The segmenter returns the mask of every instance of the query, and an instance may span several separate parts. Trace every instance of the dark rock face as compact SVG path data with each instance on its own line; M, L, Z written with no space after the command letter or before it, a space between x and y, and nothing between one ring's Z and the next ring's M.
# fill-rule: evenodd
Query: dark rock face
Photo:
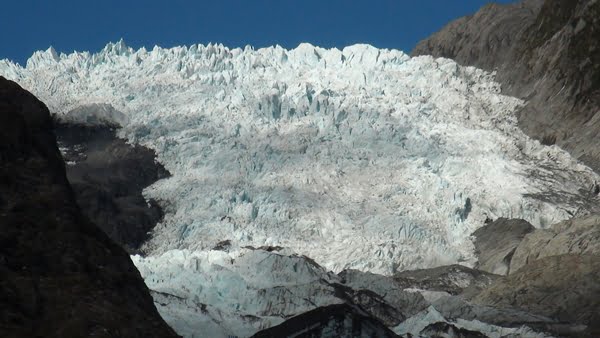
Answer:
M67 177L73 188L77 202L85 215L96 224L114 241L120 244L130 253L138 253L138 249L148 237L148 233L163 217L162 210L155 201L146 201L142 195L143 189L158 180L169 176L168 172L162 165L155 161L155 152L140 145L131 145L115 136L115 127L105 123L89 124L74 124L56 123L55 133L64 158L67 163L66 169Z
M175 337L175 333L166 325L157 312L147 288L126 252L113 242L80 212L65 173L65 168L52 131L52 121L45 105L13 82L0 77L0 337L56 336L61 337Z
M491 71L497 70L497 80L502 83L504 93L525 99L528 103L519 113L519 122L522 129L531 136L547 144L557 144L600 173L600 138L596 137L600 132L600 41L600 2L593 0L525 0L516 4L502 5L492 4L484 7L474 15L461 18L449 24L439 32L418 44L411 55L428 55L451 58L464 65L471 65Z
M579 324L587 326L578 336L587 336L596 337L600 336L600 256L587 254L581 255L568 254L564 255L546 257L530 262L527 266L508 276L499 280L481 293L473 300L477 303L497 307L510 307L549 317L564 323Z
M334 337L346 338L355 337L371 337L375 338L398 337L394 332L388 329L385 325L370 317L365 313L355 307L345 304L339 304L319 308L291 318L281 324L259 332L254 335L255 338L264 338L271 337L275 338L292 337L313 337L317 338Z
M474 244L475 246L475 252L478 258L478 262L476 268L492 273L504 275L509 273L511 259L516 249L524 237L529 233L533 232L535 229L531 224L526 221L518 219L507 219L502 218L487 224L477 230L472 234L475 238Z
M421 332L421 336L426 337L437 337L460 338L486 338L487 336L481 333L474 331L467 330L462 328L457 328L456 326L443 322L439 322L437 323L431 324L424 328Z

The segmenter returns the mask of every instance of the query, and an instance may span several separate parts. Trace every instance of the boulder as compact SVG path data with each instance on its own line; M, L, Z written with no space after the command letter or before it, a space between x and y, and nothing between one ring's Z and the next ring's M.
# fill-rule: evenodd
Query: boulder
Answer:
M511 273L518 270L530 262L545 257L572 253L573 254L593 254L600 255L600 215L591 215L586 217L573 219L557 223L550 228L545 230L537 230L526 235L516 249L510 263L510 267Z
M471 234L474 238L475 252L478 258L478 261L475 267L481 270L496 274L505 275L509 273L511 261L513 255L517 247L525 236L535 230L533 226L525 220L500 218L498 220L488 223Z

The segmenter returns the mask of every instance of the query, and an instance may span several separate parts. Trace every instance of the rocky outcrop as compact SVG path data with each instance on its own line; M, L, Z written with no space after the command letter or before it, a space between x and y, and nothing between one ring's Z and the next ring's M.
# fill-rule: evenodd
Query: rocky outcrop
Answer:
M504 275L508 274L511 262L514 252L525 236L535 230L533 226L525 220L500 218L481 227L472 234L474 237L475 252L478 258L478 262L475 267L481 270L496 274Z
M345 338L356 337L400 337L381 323L375 320L359 309L346 304L337 304L318 308L289 319L281 324L259 332L252 337L257 338L264 338L271 337L275 338L286 337L341 337Z
M600 311L600 246L600 216L591 215L558 223L547 229L536 229L524 220L502 219L488 223L473 234L480 269L509 275L504 277L458 266L450 266L399 273L397 280L408 287L437 292L433 298L423 293L433 309L416 315L408 321L422 321L432 317L431 310L441 319L458 318L464 321L478 321L506 328L518 328L524 325L538 332L546 332L561 336L598 336L598 315Z
M87 118L86 123L68 123L60 122L55 124L55 131L60 149L67 164L66 169L67 177L75 193L75 197L85 216L94 222L114 241L121 245L130 253L136 253L150 232L163 216L162 210L154 200L146 201L142 193L143 189L160 179L170 176L168 171L155 160L156 155L152 150L142 146L129 144L116 136L117 125L98 119ZM90 113L85 116L96 116Z
M394 276L396 282L404 288L443 292L453 295L460 295L467 298L478 293L482 289L490 285L498 276L482 271L473 269L459 265L450 265L427 269L413 270L400 272Z
M389 327L395 326L407 318L425 309L429 304L419 292L406 292L404 285L397 281L392 277L384 276L356 270L344 270L338 276L341 278L344 289L338 290L338 294L352 303L355 304L385 324Z
M58 336L63 337L175 337L174 333L159 316L148 290L126 252L112 241L80 212L66 177L64 164L52 131L52 121L45 105L13 82L0 78L0 337Z
M570 327L545 316L533 314L526 311L510 307L496 307L473 303L460 297L443 297L432 302L432 307L436 309L444 318L453 319L459 318L466 321L478 321L500 327L515 328L526 326L540 332L552 332L569 333L572 331Z
M511 273L516 271L527 264L541 258L546 257L567 254L591 254L600 255L600 215L592 215L581 218L576 218L558 223L548 229L539 229L525 236L516 249L510 263Z
M536 229L526 221L515 219L501 219L487 224L473 233L478 262L476 268L501 274L514 273L524 266L540 258L568 254L591 254L600 255L600 216L595 214L574 218L556 224L546 229Z
M583 254L584 255L567 254L563 255L546 257L530 262L527 266L498 281L483 291L474 299L474 303L498 307L509 307L549 317L564 323L570 323L572 329L578 326L583 331L575 336L600 337L600 256Z
M421 336L426 337L440 337L463 338L484 338L488 337L484 334L479 332L469 330L462 328L458 328L451 324L444 322L438 322L429 325L421 331Z
M464 65L469 65L497 72L497 79L503 86L503 93L525 99L527 103L519 113L519 122L522 129L531 136L547 144L558 144L598 172L600 168L600 138L596 137L600 132L600 41L600 2L596 0L525 0L518 3L503 5L491 4L484 7L474 15L461 18L449 24L437 33L419 43L411 54L451 58Z

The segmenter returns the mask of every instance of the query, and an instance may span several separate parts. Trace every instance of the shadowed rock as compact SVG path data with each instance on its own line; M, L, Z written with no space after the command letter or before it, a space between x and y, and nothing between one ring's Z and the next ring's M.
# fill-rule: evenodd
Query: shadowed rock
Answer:
M443 322L439 322L431 324L424 328L421 332L421 336L426 337L437 337L460 338L486 338L487 336L479 332L469 330L462 328L458 328L451 324Z
M351 303L356 304L371 315L390 327L397 326L400 322L424 309L429 305L420 293L404 291L404 287L392 277L384 276L356 270L344 270L338 275L341 277L344 288L343 293L339 292L342 298L348 299Z
M319 308L302 314L289 319L281 324L259 332L252 337L257 338L264 338L271 337L275 338L292 337L338 337L342 338L359 337L400 337L378 321L370 317L362 311L352 306L345 304L338 304Z
M140 247L149 236L150 232L163 216L162 210L154 200L146 201L142 194L143 189L160 179L170 176L168 172L156 159L154 151L139 145L132 145L114 135L116 127L102 120L93 120L95 124L89 122L85 124L73 124L57 123L55 129L57 139L67 165L66 167L67 177L73 188L77 202L85 215L101 228L113 240L121 245L130 253L137 253Z
M175 333L166 325L157 312L147 288L126 252L113 242L80 212L65 173L65 168L52 131L52 121L45 105L13 82L0 78L0 337L13 337L55 336L62 337L175 337Z

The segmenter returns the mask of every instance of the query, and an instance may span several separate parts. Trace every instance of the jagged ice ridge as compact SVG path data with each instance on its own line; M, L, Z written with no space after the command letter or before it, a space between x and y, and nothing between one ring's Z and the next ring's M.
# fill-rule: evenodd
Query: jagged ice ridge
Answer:
M387 274L408 268L421 268L474 260L469 234L490 218L504 217L523 218L540 227L568 218L584 204L578 197L598 177L557 147L546 147L527 137L518 129L514 111L523 102L500 94L500 87L489 73L470 67L461 67L451 60L426 57L410 58L401 51L379 49L366 45L356 45L337 50L302 44L292 51L277 47L258 49L231 49L218 45L133 50L120 41L93 55L88 52L58 55L54 49L35 53L23 68L7 60L0 61L0 74L15 80L46 102L52 112L63 115L91 110L85 108L108 104L123 126L121 136L157 150L159 160L174 175L145 189L146 196L161 201L168 213L144 248L151 254L160 254L172 249L209 250L222 240L230 240L235 247L277 245L295 253L307 255L332 271L352 268Z

